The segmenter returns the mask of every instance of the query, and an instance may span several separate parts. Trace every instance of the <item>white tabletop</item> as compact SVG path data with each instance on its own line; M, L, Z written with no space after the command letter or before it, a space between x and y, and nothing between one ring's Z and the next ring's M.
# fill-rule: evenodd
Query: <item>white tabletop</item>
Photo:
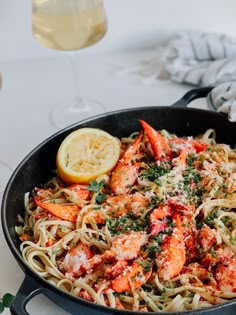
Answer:
M0 94L0 146L1 150L0 161L5 167L6 171L1 173L0 180L0 200L4 188L12 171L24 157L28 153L39 143L57 131L50 121L50 113L53 107L62 102L69 104L74 93L71 73L67 58L63 56L48 59L12 61L0 63L0 69L3 79L3 85ZM191 87L175 84L169 81L162 81L149 85L129 74L122 74L116 70L118 65L131 65L134 60L134 53L112 53L102 55L76 56L76 63L80 78L80 92L83 97L89 97L101 102L105 105L108 111L130 107L165 105L169 105L182 96ZM0 298L6 291L15 295L23 279L24 275L10 251L3 236L2 229L0 227ZM27 307L30 314L49 314L53 315L68 314L42 296L32 298ZM195 107L205 106L203 101L196 103ZM3 314L11 314L7 308Z

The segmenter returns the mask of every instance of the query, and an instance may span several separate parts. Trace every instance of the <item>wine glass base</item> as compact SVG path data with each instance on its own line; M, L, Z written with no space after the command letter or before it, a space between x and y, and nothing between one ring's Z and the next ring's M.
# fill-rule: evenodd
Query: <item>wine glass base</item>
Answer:
M76 102L72 105L68 106L64 104L62 105L58 105L53 108L50 114L50 121L53 126L58 130L62 129L70 125L96 115L104 113L106 111L106 107L102 104L95 100L89 99L84 99L83 98L82 103Z

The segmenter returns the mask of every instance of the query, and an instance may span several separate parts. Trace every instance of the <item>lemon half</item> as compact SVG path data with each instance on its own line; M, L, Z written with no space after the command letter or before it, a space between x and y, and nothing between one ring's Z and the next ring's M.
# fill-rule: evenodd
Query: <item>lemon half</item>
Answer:
M95 179L100 175L104 174L112 170L115 166L120 156L120 141L108 133L102 130L94 128L81 128L69 134L62 142L58 150L56 158L56 163L59 176L67 183L70 184L77 183L86 184Z

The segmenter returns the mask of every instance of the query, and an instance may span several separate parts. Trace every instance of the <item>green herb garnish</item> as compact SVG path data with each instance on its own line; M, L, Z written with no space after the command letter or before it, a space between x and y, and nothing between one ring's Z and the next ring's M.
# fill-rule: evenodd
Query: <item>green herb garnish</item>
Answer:
M108 228L112 235L133 231L141 231L145 230L148 226L148 218L143 218L139 215L135 215L132 211L130 211L126 214L118 217L114 217L108 218L106 220L108 227Z
M152 267L152 264L146 261L137 261L139 265L141 265L144 269L144 273L146 273L150 271Z
M214 258L218 257L216 255L216 253L213 247L211 247L210 252L213 258Z
M99 204L104 203L102 202L106 199L107 195L103 193L101 194L100 194L96 196L96 200Z
M146 179L150 181L155 183L156 185L161 186L162 184L160 178L162 176L166 174L167 173L169 173L172 167L170 163L166 162L161 162L158 164L154 163L150 163L147 168L144 175Z
M95 181L97 180L92 180L94 181L91 181L88 188L86 189L89 191L95 192L99 192L100 190L105 184L106 183L105 180L103 180L99 182Z
M0 313L4 313L3 312L5 308L9 308L10 307L14 297L12 294L8 293L6 293L0 300Z

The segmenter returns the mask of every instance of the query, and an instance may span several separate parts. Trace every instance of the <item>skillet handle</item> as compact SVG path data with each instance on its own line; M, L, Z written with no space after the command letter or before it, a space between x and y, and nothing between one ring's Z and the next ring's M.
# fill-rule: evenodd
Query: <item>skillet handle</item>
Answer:
M32 278L30 276L26 275L15 297L12 302L12 303L10 307L10 311L12 315L29 315L29 314L26 309L26 306L29 301L35 296L39 294L44 292L46 289L44 288L40 288L38 283Z
M215 87L212 86L208 86L210 87L206 87L194 89L187 92L183 97L173 104L170 106L175 107L187 107L188 104L192 101L196 99L206 97L211 90Z

